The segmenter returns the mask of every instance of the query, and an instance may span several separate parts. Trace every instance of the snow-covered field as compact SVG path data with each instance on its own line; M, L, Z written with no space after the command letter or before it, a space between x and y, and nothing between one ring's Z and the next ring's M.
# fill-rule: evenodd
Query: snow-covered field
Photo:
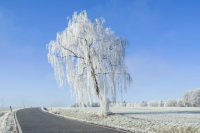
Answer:
M10 108L8 107L2 107L4 108L0 107L0 113L3 112L9 112L10 110ZM13 107L12 110L14 111L21 108L17 107Z
M200 133L200 108L184 107L146 107L118 108L114 107L109 109L115 114L103 118L98 116L98 114L99 108L93 108L87 108L83 111L78 108L48 108L48 112L67 117L68 118L76 119L89 122L112 127L123 129L129 131L146 132L170 133Z
M14 113L13 112L19 109L21 108L15 108L11 109L13 110L12 114L10 111L10 108L6 108L6 107L4 108L0 108L0 133L17 133L16 128L16 126L14 118Z

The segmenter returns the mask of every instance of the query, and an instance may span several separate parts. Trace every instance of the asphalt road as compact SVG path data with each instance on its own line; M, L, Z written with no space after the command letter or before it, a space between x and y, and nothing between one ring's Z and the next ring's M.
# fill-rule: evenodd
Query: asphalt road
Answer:
M94 125L89 124L81 122L63 118L46 113L41 111L40 108L26 108L28 109L24 109L17 111L16 115L19 123L21 127L23 133L122 133L121 131L105 128Z

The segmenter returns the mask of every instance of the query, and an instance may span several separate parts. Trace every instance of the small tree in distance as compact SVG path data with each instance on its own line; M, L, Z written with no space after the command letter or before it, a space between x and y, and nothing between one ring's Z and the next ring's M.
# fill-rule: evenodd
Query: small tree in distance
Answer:
M109 28L105 28L105 21L103 18L92 21L88 19L86 11L82 11L80 14L74 13L73 17L69 20L68 27L63 31L57 34L57 38L55 41L51 41L47 46L49 51L48 55L48 59L54 69L55 76L58 83L60 87L64 87L67 80L70 85L71 91L76 95L77 101L80 105L84 105L86 103L92 104L98 98L100 102L101 109L102 115L108 115L109 107L108 102L111 95L114 103L116 100L116 90L118 87L121 91L127 88L131 83L131 77L127 71L127 67L125 65L125 50L128 43L126 39L114 36L114 32Z
M171 99L173 98L170 99L166 101L165 100L164 107L176 107L177 105L177 100L175 99Z
M182 97L182 100L185 107L191 107L192 106L191 103L192 96L191 98L192 94L192 91L190 90L185 92L184 93Z
M158 101L158 107L164 107L164 102L162 101Z
M150 101L147 103L148 107L158 107L158 102L156 101Z

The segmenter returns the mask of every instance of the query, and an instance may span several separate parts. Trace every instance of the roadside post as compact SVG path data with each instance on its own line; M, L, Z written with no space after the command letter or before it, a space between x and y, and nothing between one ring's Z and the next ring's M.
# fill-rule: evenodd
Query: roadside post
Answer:
M12 107L10 105L10 109L12 113Z

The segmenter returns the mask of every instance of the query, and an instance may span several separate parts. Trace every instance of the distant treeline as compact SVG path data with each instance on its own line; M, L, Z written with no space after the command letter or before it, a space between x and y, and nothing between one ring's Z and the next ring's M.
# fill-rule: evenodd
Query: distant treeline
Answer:
M151 101L133 102L114 102L110 102L109 105L111 107L200 107L200 88L199 88L192 91L191 90L184 92L181 99L172 99L172 98L166 101ZM71 105L68 107L77 107L81 106L88 107L98 107L100 106L98 102L95 102L95 103L80 105L77 103Z

